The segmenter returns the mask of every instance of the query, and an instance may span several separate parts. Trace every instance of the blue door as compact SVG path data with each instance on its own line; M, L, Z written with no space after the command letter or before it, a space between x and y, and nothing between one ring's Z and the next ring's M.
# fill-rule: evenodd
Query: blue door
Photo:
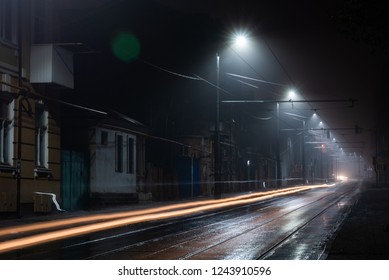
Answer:
M88 188L89 177L87 156L86 153L66 150L61 152L61 173L62 177L61 184L61 192L63 209L68 210L74 210L85 209L88 205L88 196L89 186Z
M195 158L187 157L179 157L177 160L177 168L179 184L179 194L180 198L190 198L192 195L197 197L200 193L199 178L199 160Z

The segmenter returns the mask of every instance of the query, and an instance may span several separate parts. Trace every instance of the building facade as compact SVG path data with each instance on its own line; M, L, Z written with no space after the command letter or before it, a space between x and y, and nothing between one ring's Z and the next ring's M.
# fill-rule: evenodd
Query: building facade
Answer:
M34 65L31 64L32 56L31 51L34 39L34 19L36 15L33 11L33 1L22 1L0 0L0 75L1 79L0 104L0 119L1 123L0 138L0 211L5 212L12 212L17 211L20 215L24 206L33 204L36 197L36 192L47 192L60 196L61 169L60 164L60 129L57 118L51 113L56 108L50 108L44 98L46 94L50 94L50 89L46 88L43 92L38 92L36 87L31 80L31 73L35 71Z

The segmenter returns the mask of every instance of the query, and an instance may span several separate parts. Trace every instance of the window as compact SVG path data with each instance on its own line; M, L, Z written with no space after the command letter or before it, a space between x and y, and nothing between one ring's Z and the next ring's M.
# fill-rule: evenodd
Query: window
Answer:
M44 168L48 168L48 113L42 101L38 101L35 106L35 118L36 140L36 146L35 144L36 152L36 165Z
M13 153L14 129L13 121L14 117L14 104L15 102L12 95L9 90L11 90L9 86L5 84L1 85L0 98L0 164L5 165L12 165ZM11 76L8 74L2 74L0 79L4 82L11 83Z
M115 156L116 162L115 164L116 172L123 172L123 137L124 136L116 134L115 149Z
M128 137L127 157L127 173L133 174L135 170L135 143L134 138Z
M9 94L3 93L5 92L0 92L0 164L12 165L13 143L13 113L14 101Z
M0 39L1 41L15 45L17 44L17 1L11 0L0 0Z

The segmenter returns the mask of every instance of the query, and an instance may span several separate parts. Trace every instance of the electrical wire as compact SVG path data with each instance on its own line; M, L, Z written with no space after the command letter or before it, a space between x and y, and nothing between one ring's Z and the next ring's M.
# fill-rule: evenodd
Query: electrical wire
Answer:
M165 68L163 68L152 63L144 60L142 59L138 59L142 62L150 66L160 70L167 73L183 78L194 80L196 80L203 81L204 79L199 77L195 77L182 74L169 70Z
M278 83L268 81L260 79L257 79L249 77L236 74L230 73L226 73L227 75L236 77L250 80L259 82L273 85L282 86L282 87L286 86L286 85Z

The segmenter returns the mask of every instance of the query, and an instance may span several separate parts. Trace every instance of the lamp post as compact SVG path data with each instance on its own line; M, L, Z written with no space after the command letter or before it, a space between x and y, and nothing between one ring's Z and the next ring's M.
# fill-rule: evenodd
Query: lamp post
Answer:
M302 132L301 133L301 176L302 184L305 185L307 179L306 179L305 152L305 146L306 126L306 120L304 119L308 118L305 116L292 113L284 112L285 115L294 120L298 121L302 123L302 130L298 129L297 130ZM294 130L296 129L286 129L289 130Z
M276 109L277 117L276 115L277 120L277 124L276 128L277 132L276 141L277 141L276 146L276 175L277 187L280 187L281 185L281 178L282 180L281 173L281 165L280 146L280 115L279 102L277 102L276 105Z
M220 199L222 190L221 173L221 166L220 131L220 73L220 57L218 53L216 53L216 113L215 120L214 143L214 199ZM234 44L238 47L242 47L247 44L247 39L246 35L242 34L236 34L234 37Z
M219 88L220 76L220 58L218 54L216 54L216 111L215 124L214 155L214 197L215 199L219 199L221 198L220 165L220 130L219 132L220 124L220 92Z

